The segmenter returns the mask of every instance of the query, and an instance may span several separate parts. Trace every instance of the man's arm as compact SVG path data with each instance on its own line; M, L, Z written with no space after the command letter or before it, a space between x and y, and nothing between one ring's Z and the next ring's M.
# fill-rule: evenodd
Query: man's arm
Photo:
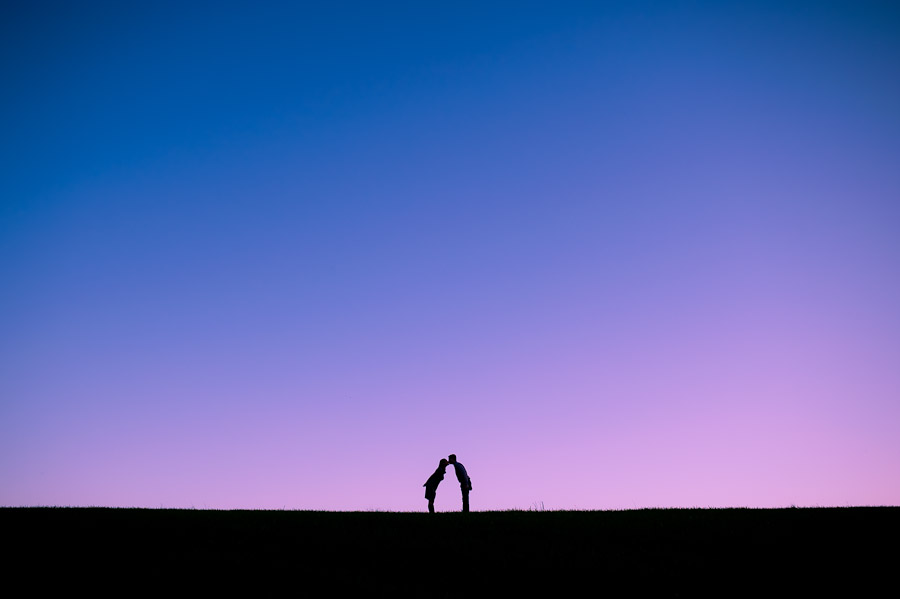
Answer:
M469 485L469 478L466 470L464 466L459 463L454 464L458 481L462 484Z

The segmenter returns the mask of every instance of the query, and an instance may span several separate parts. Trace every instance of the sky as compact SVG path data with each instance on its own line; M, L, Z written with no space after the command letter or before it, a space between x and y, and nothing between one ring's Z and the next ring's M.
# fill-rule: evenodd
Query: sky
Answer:
M899 505L900 489L900 6L892 2L181 2L12 2L0 14L0 506L105 506L420 511L426 508L422 485L443 457L455 452L473 480L472 510ZM459 510L459 489L451 470L437 492L437 511Z

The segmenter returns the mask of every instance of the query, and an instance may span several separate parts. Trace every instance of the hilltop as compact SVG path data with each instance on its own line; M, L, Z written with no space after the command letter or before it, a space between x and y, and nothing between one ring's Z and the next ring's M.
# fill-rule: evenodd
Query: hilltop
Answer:
M891 581L897 561L896 538L900 528L900 507L862 508L712 509L654 509L621 511L485 512L440 514L375 512L243 511L87 508L0 508L0 522L14 554L7 562L14 576L43 571L70 581L92 581L101 588L115 576L167 589L174 582L185 589L243 585L256 589L318 589L339 593L380 589L404 596L422 593L439 596L553 592L623 593L685 596L760 594L784 596L813 591L872 591Z

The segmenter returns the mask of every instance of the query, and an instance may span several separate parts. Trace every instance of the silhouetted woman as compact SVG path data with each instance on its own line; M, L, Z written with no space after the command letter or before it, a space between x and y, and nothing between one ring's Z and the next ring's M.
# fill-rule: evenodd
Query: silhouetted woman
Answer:
M434 513L434 502L436 495L436 489L444 477L446 469L449 463L446 459L441 459L438 467L432 475L428 479L424 485L425 489L425 498L428 499L428 509L430 513Z

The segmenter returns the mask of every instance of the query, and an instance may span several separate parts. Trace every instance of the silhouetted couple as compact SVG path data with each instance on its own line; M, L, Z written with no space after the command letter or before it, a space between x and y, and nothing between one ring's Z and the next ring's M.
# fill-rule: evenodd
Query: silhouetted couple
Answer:
M462 496L462 512L469 512L469 493L472 489L471 481L464 466L456 460L456 454L450 454L447 459L441 459L438 467L435 472L431 475L423 486L425 487L425 498L428 499L428 509L430 513L434 513L434 503L437 488L444 477L446 468L449 464L453 464L460 485Z

